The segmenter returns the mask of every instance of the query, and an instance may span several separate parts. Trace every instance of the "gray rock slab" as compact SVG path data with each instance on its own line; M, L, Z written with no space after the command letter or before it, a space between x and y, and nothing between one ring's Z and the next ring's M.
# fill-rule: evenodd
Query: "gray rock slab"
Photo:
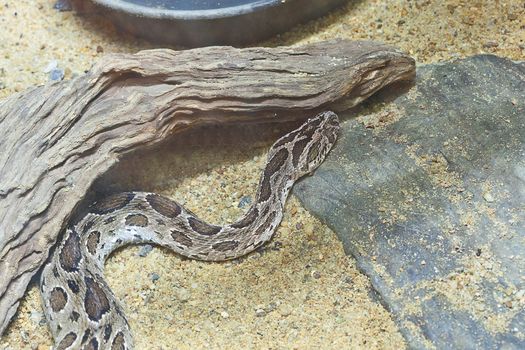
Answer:
M308 209L325 222L338 234L347 253L356 259L361 270L368 275L381 302L391 311L410 347L416 349L525 349L525 65L494 56L482 55L447 63L419 66L415 85L406 92L385 102L386 94L375 97L356 116L342 116L342 132L335 148L315 175L300 182L294 187L294 192Z

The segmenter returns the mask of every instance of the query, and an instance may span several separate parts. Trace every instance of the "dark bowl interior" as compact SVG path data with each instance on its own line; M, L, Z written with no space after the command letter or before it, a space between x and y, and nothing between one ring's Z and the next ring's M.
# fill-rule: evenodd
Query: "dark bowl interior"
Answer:
M288 30L295 25L323 15L336 7L348 2L348 0L93 0L89 2L85 0L72 0L84 7L86 3L91 3L120 27L134 35L141 37L156 43L190 47L213 45L244 45L263 40Z

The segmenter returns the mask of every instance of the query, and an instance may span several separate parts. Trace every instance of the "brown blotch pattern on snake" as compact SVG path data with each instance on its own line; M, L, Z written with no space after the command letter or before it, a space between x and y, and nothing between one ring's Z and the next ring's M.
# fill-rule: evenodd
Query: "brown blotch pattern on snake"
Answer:
M135 196L135 194L131 192L126 192L122 193L116 194L105 198L97 202L92 206L90 211L96 214L100 215L109 213L122 208L126 206Z
M77 283L73 280L67 280L67 283L69 288L73 293L77 294L79 291L79 287Z
M111 350L125 350L125 341L124 336L122 332L119 332L115 337L112 343Z
M90 336L91 336L91 331L90 329L86 329L81 340L81 344L85 344Z
M79 312L73 311L70 316L70 320L73 322L79 321L78 320L80 316Z
M98 350L99 348L98 340L96 338L92 338L89 342L83 349L84 350Z
M109 324L107 324L104 329L104 341L106 344L109 340L111 336L112 330L112 326Z
M80 240L78 234L72 229L70 228L68 237L61 251L59 256L60 264L63 269L68 272L73 272L77 271L81 258L81 254L79 242Z
M307 162L309 163L313 161L314 159L318 157L320 153L320 149L319 146L312 146L308 153L307 158Z
M62 310L66 306L67 302L67 294L63 289L59 287L56 287L51 291L50 296L50 305L52 309L54 312L58 312Z
M259 201L265 201L269 199L272 193L271 189L270 180L271 175L273 174L284 165L285 162L288 157L288 151L283 148L273 155L273 156L269 161L264 171L264 174L260 189L260 196Z
M87 239L86 244L88 252L92 255L95 255L100 238L101 233L98 231L91 231Z
M299 162L300 158L305 146L308 144L309 140L307 138L300 140L295 143L292 150L292 162L294 166L297 166Z
M84 302L84 307L87 314L90 320L97 322L101 319L103 315L109 311L110 307L109 301L105 293L99 284L93 279L89 277L85 277L86 291Z
M76 340L77 336L74 332L70 332L62 339L56 348L56 350L65 350L69 348L74 342Z
M131 226L135 226L144 227L148 226L149 220L148 222L148 218L145 215L141 214L131 214L125 217L125 224Z
M234 249L239 245L239 241L235 241L231 240L233 241L225 241L214 244L212 247L215 250L223 252L229 251Z
M285 149L280 149L279 151L275 153L265 168L264 173L265 177L269 177L273 174L278 173L279 169L283 166L285 162L288 157L288 151Z
M189 247L193 246L193 243L190 237L185 234L181 232L176 230L172 230L171 232L171 236L173 239L175 241L182 244L187 247Z
M162 215L171 218L177 217L181 212L181 207L175 202L169 199L159 195L153 194L149 194L145 197L147 201L153 209Z
M260 197L259 199L264 202L265 201L266 201L270 198L271 194L271 190L270 179L269 177L264 177L260 185Z
M188 222L192 229L198 233L202 235L210 236L211 235L217 234L221 229L221 227L213 225L208 224L198 219L192 217L188 217Z

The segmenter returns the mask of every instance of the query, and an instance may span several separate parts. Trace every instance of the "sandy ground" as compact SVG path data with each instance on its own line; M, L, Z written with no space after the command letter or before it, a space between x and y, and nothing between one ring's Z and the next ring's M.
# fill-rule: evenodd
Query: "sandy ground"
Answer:
M238 261L218 264L203 263L183 259L162 249L154 249L143 257L139 255L140 248L134 247L123 250L112 256L106 266L107 277L117 296L123 301L134 332L138 349L205 348L220 349L243 348L271 349L350 348L405 348L405 343L390 315L375 299L368 280L356 268L353 259L345 256L335 234L311 216L292 198L287 204L285 218L274 239L267 247ZM264 43L268 45L287 45L335 38L370 39L391 43L410 53L421 63L438 61L480 53L492 53L516 59L525 59L525 7L522 1L388 1L354 1L339 11ZM189 141L203 138L188 135L161 149L145 152L125 161L100 184L111 186L118 181L120 188L154 190L174 198L204 218L215 223L231 222L247 208L241 204L253 196L267 148L283 130L268 130L256 139L245 130L238 130L239 138L223 137L232 133L223 129L206 130L206 143L188 146ZM53 9L54 1L5 0L0 3L0 98L50 80L50 75L63 70L66 79L87 70L99 56L111 52L133 52L154 46L125 36L102 19L77 17L73 12L59 12ZM43 317L37 288L33 286L23 301L17 317L0 341L0 349L48 349L52 343Z

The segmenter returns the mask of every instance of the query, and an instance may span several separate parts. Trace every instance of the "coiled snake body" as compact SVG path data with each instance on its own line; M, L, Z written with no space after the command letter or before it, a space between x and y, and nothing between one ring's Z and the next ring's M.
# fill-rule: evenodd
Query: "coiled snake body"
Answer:
M45 312L57 349L132 349L133 343L130 328L124 315L122 307L108 286L103 276L104 261L112 252L123 245L145 243L161 245L189 258L211 261L219 261L237 258L258 248L270 239L282 219L284 204L294 182L304 175L313 172L324 159L336 140L339 127L338 117L333 112L324 112L309 120L297 129L285 135L273 144L268 154L268 159L261 177L253 205L241 219L229 225L217 226L206 223L191 212L173 201L157 194L140 192L127 192L114 195L94 203L84 217L66 230L64 238L43 270L41 278L41 291Z

